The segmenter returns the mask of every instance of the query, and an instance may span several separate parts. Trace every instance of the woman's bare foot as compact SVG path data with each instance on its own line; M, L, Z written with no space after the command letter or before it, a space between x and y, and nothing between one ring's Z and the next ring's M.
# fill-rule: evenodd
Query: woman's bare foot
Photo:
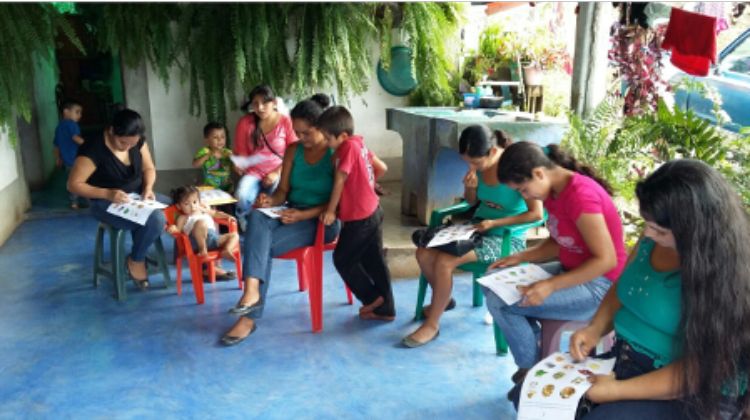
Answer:
M240 317L233 327L222 336L221 341L225 346L231 346L240 343L251 335L256 330L256 325L254 320L246 317Z
M251 288L246 287L244 291L242 296L238 302L236 306L238 307L245 306L250 306L258 302L260 298L259 292L255 290L251 290Z
M440 328L424 323L416 330L408 336L408 338L418 343L423 344L433 340L437 335Z
M253 327L255 323L253 319L249 318L243 316L239 318L232 327L232 328L225 333L226 336L241 337L246 337Z
M145 261L141 262L137 262L128 257L127 260L127 265L130 275L138 281L148 280L147 279L148 276Z
M359 308L359 312L360 318L363 314L367 313L370 313L375 309L380 306L384 303L384 299L381 295L372 302Z

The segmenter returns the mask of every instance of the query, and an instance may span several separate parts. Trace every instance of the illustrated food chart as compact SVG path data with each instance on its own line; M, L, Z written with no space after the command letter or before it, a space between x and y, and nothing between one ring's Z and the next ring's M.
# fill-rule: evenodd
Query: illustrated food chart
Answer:
M476 230L473 225L467 224L469 225L455 225L449 226L438 231L432 239L427 245L427 247L434 247L446 244L460 240L468 240Z
M557 352L551 355L541 361L529 371L523 383L519 405L518 419L528 420L537 419L574 420L577 407L580 400L591 385L587 378L596 375L606 375L612 371L615 359L604 359L588 358L581 362L574 362L570 354Z
M482 277L476 280L481 284L487 287L502 299L506 304L511 305L521 300L522 296L520 291L522 287L525 287L538 281L550 278L550 274L539 266L534 264L526 264L493 272Z
M129 194L130 201L125 203L117 204L113 203L107 208L107 212L137 223L145 226L145 224L153 210L166 208L166 205L156 201L151 200L145 201L140 200L140 195L133 193Z

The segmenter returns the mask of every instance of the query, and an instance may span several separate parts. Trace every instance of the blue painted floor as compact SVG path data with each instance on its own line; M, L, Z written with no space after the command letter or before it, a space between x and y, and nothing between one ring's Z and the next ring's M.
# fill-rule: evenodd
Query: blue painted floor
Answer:
M265 315L253 336L236 347L224 348L217 344L218 338L236 319L226 312L240 296L236 281L206 285L206 304L196 305L189 281L179 297L174 288L162 289L160 276L152 276L152 290L142 293L128 283L128 300L120 303L112 298L113 288L109 281L94 289L91 282L91 266L96 223L85 212L34 212L0 250L0 418L235 418L290 419L294 418L503 419L515 417L511 404L504 399L514 368L510 357L495 357L491 325L483 323L484 309L470 307L470 276L458 276L454 293L460 305L444 317L440 338L421 349L402 349L396 343L417 326L412 320L417 284L414 280L394 282L398 316L392 324L356 319L358 304L347 306L343 285L327 254L324 278L324 332L311 334L307 294L298 292L294 262L276 261Z

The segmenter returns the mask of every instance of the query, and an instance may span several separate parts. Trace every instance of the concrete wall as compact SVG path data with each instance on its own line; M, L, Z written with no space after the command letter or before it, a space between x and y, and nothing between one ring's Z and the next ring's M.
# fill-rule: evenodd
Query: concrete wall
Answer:
M4 129L0 129L0 213L4 217L0 217L0 246L4 243L23 219L24 212L30 207L30 197L26 181L23 175L23 166L19 147L13 147L10 143L7 133Z

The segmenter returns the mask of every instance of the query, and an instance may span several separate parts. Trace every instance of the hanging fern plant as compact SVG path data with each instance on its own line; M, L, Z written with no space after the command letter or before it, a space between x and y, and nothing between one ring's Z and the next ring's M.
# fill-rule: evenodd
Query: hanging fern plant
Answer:
M372 72L372 61L368 43L378 34L373 21L375 7L371 3L307 3L295 6L293 14L296 23L294 37L296 46L291 73L292 79L291 90L295 95L304 96L322 87L335 86L339 96L345 99L352 94L362 94L367 90Z
M424 105L429 106L453 104L456 100L457 87L452 82L452 75L456 70L450 58L450 51L445 47L452 44L458 34L458 28L461 12L461 5L457 3L410 2L402 4L403 10L403 29L409 37L408 43L412 49L414 68L419 84L409 99L412 105Z
M53 54L56 36L59 31L66 35L77 48L83 51L83 47L70 24L64 18L51 4L37 3L0 4L0 57L4 58L0 70L0 129L7 126L12 144L17 143L17 130L15 118L19 116L31 122L33 64L35 55L50 62L54 60Z
M94 36L98 42L98 49L120 55L124 63L132 68L140 64L143 60L147 60L167 87L169 86L169 71L175 62L176 56L176 44L170 28L170 23L178 16L179 10L178 5L174 4L124 3L111 3L101 4L85 3L78 6L80 13L90 22Z
M245 91L258 83L268 83L276 89L285 86L289 67L285 44L286 12L287 5L279 4L248 3L226 4L200 4L192 3L184 6L177 33L177 41L185 47L180 51L185 65L185 73L190 81L190 112L198 116L203 108L209 120L226 123L226 105L228 101L235 110L237 89L241 87ZM202 86L203 95L199 92Z

